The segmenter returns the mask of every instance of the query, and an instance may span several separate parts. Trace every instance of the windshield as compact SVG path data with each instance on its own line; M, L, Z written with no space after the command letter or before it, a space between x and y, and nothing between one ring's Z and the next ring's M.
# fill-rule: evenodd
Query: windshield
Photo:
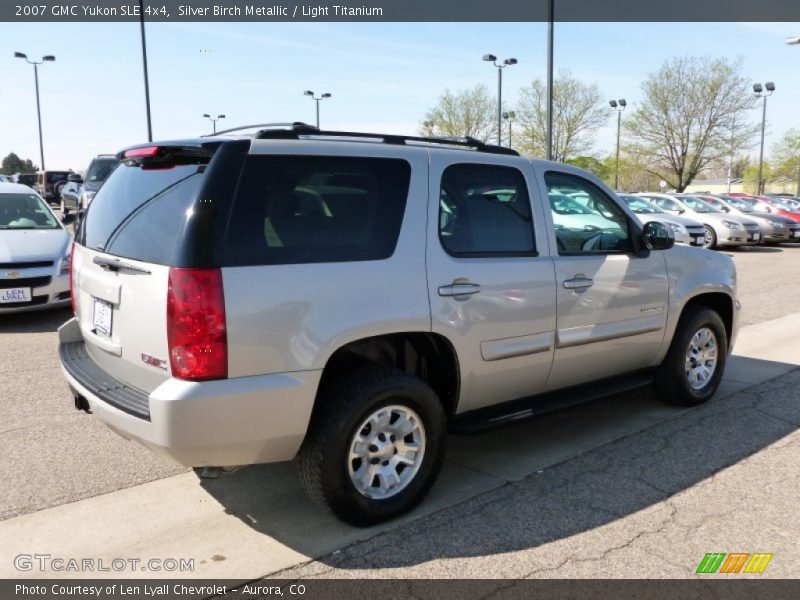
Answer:
M37 195L31 194L0 194L0 229L59 229L58 223L52 214Z
M713 208L698 198L690 196L681 196L681 199L686 206L692 210L698 213L708 213L717 212L717 210Z
M117 165L119 161L113 157L97 159L92 161L86 175L85 181L90 182L102 182L106 180L113 169Z
M727 207L720 201L714 198L709 197L705 197L701 199L704 200L706 204L710 206L716 210L720 212L726 212Z
M655 205L648 201L638 196L633 196L623 195L621 197L627 204L632 211L637 214L660 214L664 212Z
M738 210L742 212L754 212L754 202L739 198L731 197L726 199L729 204Z

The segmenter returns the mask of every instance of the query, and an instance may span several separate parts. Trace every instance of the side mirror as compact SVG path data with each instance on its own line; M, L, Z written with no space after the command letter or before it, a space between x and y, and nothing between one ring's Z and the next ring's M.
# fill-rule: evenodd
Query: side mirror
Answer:
M68 182L79 183L83 183L83 179L80 174L74 173L68 175L67 180Z
M667 250L674 247L675 239L673 234L665 224L655 221L648 221L643 227L643 238L644 246L649 250Z
M74 213L69 213L62 216L61 219L62 224L66 225L71 224L77 221L77 215Z

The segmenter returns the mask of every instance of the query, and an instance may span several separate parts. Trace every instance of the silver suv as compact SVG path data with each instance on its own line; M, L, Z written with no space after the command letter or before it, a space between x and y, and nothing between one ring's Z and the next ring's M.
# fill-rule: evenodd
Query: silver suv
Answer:
M298 123L289 129L266 129L245 138L212 137L138 146L119 153L121 163L94 198L76 235L70 272L76 315L59 330L61 366L79 408L91 411L116 432L189 466L230 466L296 459L303 485L314 500L354 525L372 524L409 510L425 496L441 467L448 433L473 433L651 382L662 400L681 406L703 403L715 393L738 328L735 266L729 256L674 244L672 234L661 222L640 223L627 206L593 175L566 165L524 158L512 151L471 140L453 141L385 135L325 132ZM556 200L588 194L597 212L572 212Z

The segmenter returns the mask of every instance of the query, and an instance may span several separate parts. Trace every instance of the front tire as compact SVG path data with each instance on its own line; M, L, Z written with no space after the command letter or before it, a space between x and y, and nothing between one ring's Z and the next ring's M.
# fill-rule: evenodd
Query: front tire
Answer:
M704 307L692 307L681 319L666 357L657 370L654 385L655 394L663 401L669 404L686 407L699 405L709 400L717 390L726 365L728 343L726 330L723 322L717 311Z
M705 231L706 229L704 248L709 249L714 249L717 244L717 238L715 230L709 225L704 225Z
M398 369L376 366L356 369L326 384L321 389L307 435L297 457L300 481L308 496L317 504L333 512L344 521L357 526L367 526L393 518L410 510L420 502L431 488L441 468L445 450L446 418L440 401L431 388L421 380Z

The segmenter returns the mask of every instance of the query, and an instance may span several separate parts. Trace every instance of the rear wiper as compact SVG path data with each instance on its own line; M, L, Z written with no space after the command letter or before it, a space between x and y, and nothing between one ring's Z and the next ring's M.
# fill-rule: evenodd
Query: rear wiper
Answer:
M123 269L148 274L152 273L147 269L116 258L107 258L105 257L97 256L93 258L93 263L106 270L117 271Z

